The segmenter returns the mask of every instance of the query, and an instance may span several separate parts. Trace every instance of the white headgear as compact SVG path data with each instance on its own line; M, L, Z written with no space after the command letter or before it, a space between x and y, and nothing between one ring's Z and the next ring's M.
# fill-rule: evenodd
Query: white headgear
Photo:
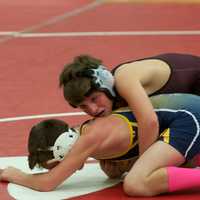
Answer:
M69 153L69 152L74 144L77 140L79 138L80 134L74 130L69 128L69 130L68 131L61 134L56 140L53 146L48 149L53 151L54 158L59 161L63 160L66 154Z
M111 72L107 70L104 66L100 65L99 67L95 69L91 69L92 73L93 71L92 77L94 77L95 78L94 83L97 85L99 85L99 88L106 89L110 92L110 94L114 97L116 96L115 92L113 88L114 88L114 78Z

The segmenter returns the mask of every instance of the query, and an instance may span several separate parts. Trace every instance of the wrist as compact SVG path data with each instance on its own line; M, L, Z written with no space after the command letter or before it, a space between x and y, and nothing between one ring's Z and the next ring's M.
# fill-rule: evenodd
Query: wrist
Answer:
M11 176L9 182L15 183L18 184L22 184L27 180L29 175L20 170L13 176Z

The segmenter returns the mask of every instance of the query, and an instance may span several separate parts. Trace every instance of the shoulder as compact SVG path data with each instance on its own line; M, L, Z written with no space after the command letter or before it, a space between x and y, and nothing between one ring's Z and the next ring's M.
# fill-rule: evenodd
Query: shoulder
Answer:
M134 72L133 76L134 75L140 74L142 72L150 72L156 70L164 70L165 68L169 68L168 64L165 62L159 59L156 59L153 58L149 59L141 60L130 62L131 63L126 63L121 65L116 69L114 74L115 76L122 73L129 72Z
M103 138L103 135L106 135L106 137L109 131L110 133L112 129L113 131L113 127L117 127L120 123L123 123L123 120L115 115L113 114L103 117L99 117L94 119L85 125L83 129L83 134L90 134L94 136L99 135L101 135Z
M170 73L170 67L166 63L161 60L157 59L145 59L147 60L143 60L135 61L131 63L127 63L123 65L122 65L116 70L114 74L116 86L117 88L120 86L125 84L125 86L131 86L136 85L137 82L142 83L142 85L145 85L150 83L156 76L161 77L166 76L167 78Z

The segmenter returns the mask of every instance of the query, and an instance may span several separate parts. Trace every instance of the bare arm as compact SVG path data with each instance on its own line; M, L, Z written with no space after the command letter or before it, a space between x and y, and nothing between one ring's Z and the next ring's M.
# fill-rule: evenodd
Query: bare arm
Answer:
M66 179L71 176L74 172L80 168L85 161L96 148L99 145L97 140L96 144L94 141L94 137L92 136L91 138L91 134L86 136L80 136L83 138L80 138L72 149L70 153L66 156L64 160L54 168L48 172L43 174L39 174L35 175L27 174L18 169L11 167L7 168L4 170L0 170L0 180L3 181L7 181L28 187L36 190L43 191L50 191L57 187L60 184Z
M134 66L127 66L116 73L115 78L116 76L116 87L119 93L127 102L129 106L133 112L137 120L138 124L138 131L139 147L140 155L144 153L144 152L151 144L155 142L158 136L158 132L159 128L157 117L149 98L147 92L151 93L151 87L148 86L151 85L151 80L153 76L153 70L148 72L144 71L147 70L142 68L139 66L134 72ZM145 89L146 86L146 91Z

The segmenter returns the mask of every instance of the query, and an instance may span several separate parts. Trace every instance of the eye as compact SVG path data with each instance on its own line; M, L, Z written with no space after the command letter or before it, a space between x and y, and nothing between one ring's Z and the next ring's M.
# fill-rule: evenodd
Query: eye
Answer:
M91 99L92 102L96 102L98 97L99 96L93 96Z
M73 135L69 135L70 138L73 138Z
M63 155L59 155L59 158L62 159L65 157Z

